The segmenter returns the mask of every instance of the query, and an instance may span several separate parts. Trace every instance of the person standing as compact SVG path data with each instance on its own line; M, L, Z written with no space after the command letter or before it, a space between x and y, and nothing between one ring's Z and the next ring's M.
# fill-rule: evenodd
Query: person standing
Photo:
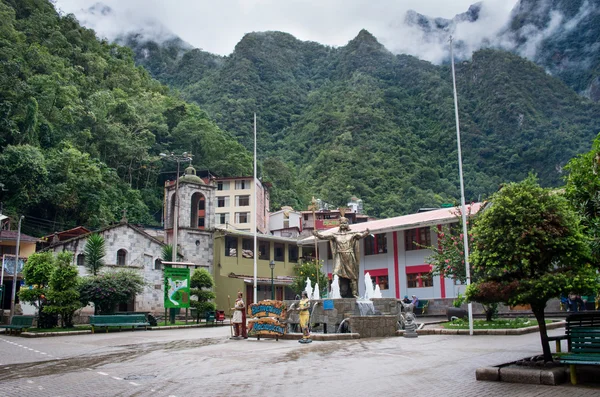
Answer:
M232 321L234 325L234 337L239 338L240 336L246 339L248 338L247 334L246 319L246 306L243 300L243 296L242 292L238 292L238 295L233 308L234 311Z

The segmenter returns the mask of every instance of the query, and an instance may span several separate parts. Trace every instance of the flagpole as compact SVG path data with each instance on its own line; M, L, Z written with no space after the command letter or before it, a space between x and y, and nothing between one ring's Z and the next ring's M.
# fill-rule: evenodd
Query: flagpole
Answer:
M253 300L254 303L257 303L257 214L257 189L258 191L257 182L257 150L256 127L256 113L254 113L254 159L253 190L254 188L253 197L253 215L252 220L254 239L253 261L254 265L254 269Z
M457 139L458 155L459 173L461 196L461 206L463 233L464 256L465 260L466 278L467 286L471 284L471 278L469 260L468 233L466 215L466 211L464 187L461 146L460 133L460 129L456 83L454 62L453 49L453 39L451 35L449 40L450 44L451 64L452 71L453 87ZM473 320L472 303L468 302L469 335L473 335Z

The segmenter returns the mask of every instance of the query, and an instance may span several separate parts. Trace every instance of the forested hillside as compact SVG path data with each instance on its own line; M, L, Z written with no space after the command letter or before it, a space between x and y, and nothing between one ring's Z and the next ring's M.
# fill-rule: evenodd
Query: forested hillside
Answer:
M299 197L283 194L277 190L283 181L276 178L283 173L298 178L286 181L287 192L308 191L331 203L343 205L352 194L364 199L367 213L382 217L410 212L424 206L436 206L459 199L455 126L450 65L436 66L410 56L390 54L368 31L362 31L344 47L332 48L312 42L303 42L286 33L276 32L246 34L229 57L220 57L197 50L182 51L153 43L135 43L136 62L145 66L162 81L180 90L184 97L199 104L221 127L234 133L242 144L251 148L252 112L258 112L260 157L265 159L264 176L275 179L274 204L307 204ZM600 106L579 96L559 80L549 75L540 67L518 56L500 50L480 50L470 60L458 63L457 70L466 191L469 200L483 199L503 182L520 180L533 170L545 186L559 186L562 182L562 166L574 155L588 150L593 139L600 130Z
M25 214L24 232L38 235L77 225L98 227L120 219L124 208L131 222L155 223L160 220L162 208L162 184L166 178L174 178L174 164L159 160L159 152L190 152L194 154L194 166L225 176L252 173L251 155L232 136L220 129L204 111L172 94L168 88L152 78L145 69L135 66L132 51L127 48L97 40L94 32L80 26L72 15L59 16L48 0L1 0L0 8L0 181L4 186L0 193L5 215Z

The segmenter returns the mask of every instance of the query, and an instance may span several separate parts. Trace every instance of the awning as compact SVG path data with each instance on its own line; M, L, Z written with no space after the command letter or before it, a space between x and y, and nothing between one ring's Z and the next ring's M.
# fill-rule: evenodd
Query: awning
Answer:
M273 278L273 284L280 286L290 286L293 282L293 277L287 276L279 276ZM231 278L242 279L245 283L250 284L254 284L254 277L250 275L238 275L231 272L228 277ZM271 283L271 277L257 277L257 284L270 285Z

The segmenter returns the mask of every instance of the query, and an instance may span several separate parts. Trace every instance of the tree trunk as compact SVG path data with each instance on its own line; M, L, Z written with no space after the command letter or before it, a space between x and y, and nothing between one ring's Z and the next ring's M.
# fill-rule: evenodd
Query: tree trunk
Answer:
M540 307L532 305L532 310L538 322L543 353L544 361L549 362L553 361L548 339L547 330L545 322L545 318L544 307Z

